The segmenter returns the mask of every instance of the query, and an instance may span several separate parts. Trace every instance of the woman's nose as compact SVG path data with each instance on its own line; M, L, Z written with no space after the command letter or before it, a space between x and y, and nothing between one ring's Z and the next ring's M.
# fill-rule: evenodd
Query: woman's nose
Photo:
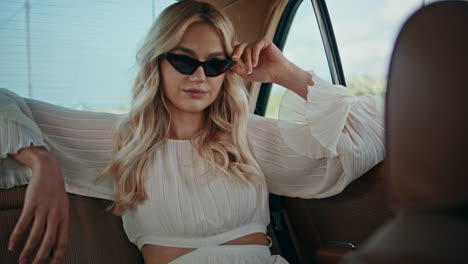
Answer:
M192 75L190 75L190 80L195 81L205 81L206 79L206 78L203 67L201 66L200 65Z

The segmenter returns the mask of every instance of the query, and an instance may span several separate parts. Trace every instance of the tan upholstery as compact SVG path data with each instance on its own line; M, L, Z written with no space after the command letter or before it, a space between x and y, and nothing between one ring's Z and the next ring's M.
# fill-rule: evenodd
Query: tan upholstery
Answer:
M214 5L219 9L226 13L233 23L237 34L239 42L252 42L263 37L273 40L274 35L284 10L289 0L206 0L202 0ZM250 112L253 112L255 108L261 83L254 82L256 83L246 83L246 87L250 89Z
M444 1L427 6L412 16L403 27L395 46L391 62L387 94L386 118L387 136L387 165L392 202L398 210L397 216L376 232L362 248L347 257L347 264L367 263L468 263L468 177L466 172L468 141L466 132L468 112L466 101L468 97L468 2L460 1Z
M226 13L234 25L239 41L245 41L249 42L265 36L271 38L272 40L283 11L289 0L257 0L253 1L249 0L201 0L207 2L208 2L214 5L219 9Z

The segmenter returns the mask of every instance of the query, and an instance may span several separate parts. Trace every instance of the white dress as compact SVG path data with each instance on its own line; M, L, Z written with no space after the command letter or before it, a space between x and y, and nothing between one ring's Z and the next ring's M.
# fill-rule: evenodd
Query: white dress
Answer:
M164 147L158 150L145 170L148 200L125 212L122 217L125 231L130 241L140 249L146 244L194 248L198 249L176 259L172 263L287 263L282 257L271 254L267 247L255 245L224 246L220 244L251 233L265 232L269 223L268 192L291 197L312 198L328 197L341 192L349 183L363 174L384 158L384 134L382 105L372 96L355 97L344 87L330 84L318 78L312 72L315 85L308 87L308 100L292 104L287 101L294 97L289 94L284 97L283 103L295 107L281 110L280 121L251 115L248 122L248 135L257 161L264 174L260 176L260 181L241 186L223 177L201 178L206 168L206 163L198 158L198 154L189 140L168 140ZM111 180L96 182L95 177L109 162L112 154L111 139L112 128L123 115L77 111L30 99L25 99L5 89L0 89L0 188L7 188L28 183L32 172L7 155L29 145L44 146L59 160L65 180L67 192L105 199L113 199L113 188Z

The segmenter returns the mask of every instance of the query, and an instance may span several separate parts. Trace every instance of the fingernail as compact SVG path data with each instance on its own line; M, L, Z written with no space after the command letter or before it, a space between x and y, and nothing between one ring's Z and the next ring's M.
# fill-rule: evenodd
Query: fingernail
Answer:
M253 65L253 67L256 67L257 66L257 62L254 62Z
M247 73L247 74L251 74L252 73L252 69L249 69Z
M14 249L14 243L12 242L10 242L8 246L8 250L11 251L15 250Z
M237 57L237 55L233 55L232 58L232 59L236 59Z

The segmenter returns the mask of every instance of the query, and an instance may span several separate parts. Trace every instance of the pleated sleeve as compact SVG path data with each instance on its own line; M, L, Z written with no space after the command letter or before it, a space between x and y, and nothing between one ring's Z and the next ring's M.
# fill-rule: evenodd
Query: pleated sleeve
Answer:
M112 130L122 116L117 114L78 111L35 100L23 98L6 89L0 89L0 188L10 188L14 186L27 184L31 180L32 171L7 154L16 154L20 149L31 145L38 146L44 146L59 162L64 177L67 192L87 196L113 200L113 186L110 178L97 182L96 177L110 162L112 155Z
M384 151L383 101L381 96L368 95L362 96L355 96L345 87L338 85L333 85L321 79L311 72L314 84L308 87L307 101L289 91L283 96L278 119L272 119L251 115L248 124L248 134L257 161L265 176L269 191L276 194L292 197L311 198L324 198L340 193L348 184L366 172L384 159Z

